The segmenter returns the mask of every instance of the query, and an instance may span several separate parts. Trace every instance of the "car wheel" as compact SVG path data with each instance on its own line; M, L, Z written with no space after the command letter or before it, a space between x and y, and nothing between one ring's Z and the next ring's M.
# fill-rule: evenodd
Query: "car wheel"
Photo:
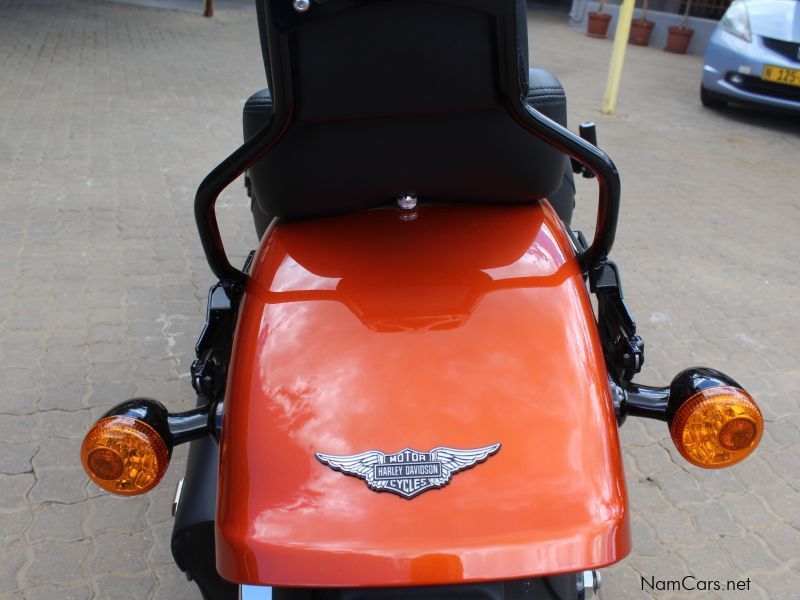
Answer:
M723 108L727 103L722 96L714 92L708 90L703 86L701 84L700 95L702 105L708 108Z

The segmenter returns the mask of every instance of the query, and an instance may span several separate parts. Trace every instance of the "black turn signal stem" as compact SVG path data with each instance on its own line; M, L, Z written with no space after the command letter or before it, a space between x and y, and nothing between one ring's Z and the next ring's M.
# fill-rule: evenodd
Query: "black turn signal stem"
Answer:
M622 425L627 416L644 417L670 423L680 407L698 393L711 388L727 387L743 389L741 385L725 374L713 369L704 367L693 367L680 372L673 379L669 386L657 387L641 385L634 382L627 382L622 386L616 383L611 376L609 378L618 425Z
M166 419L174 446L210 435L218 440L221 424L221 418L223 401L211 403L206 403L194 409L182 413L168 414Z
M662 421L668 421L668 413L667 409L670 396L670 386L662 387L656 387L640 385L635 383L630 383L625 390L625 404L627 408L627 414L632 416L649 418Z
M612 392L615 412L617 419L618 426L622 425L628 416L641 417L664 421L668 421L668 407L670 395L670 386L662 387L655 387L642 385L631 382L623 388L610 379L610 387Z
M143 422L153 429L161 438L170 450L174 446L209 435L218 440L221 429L223 401L207 402L201 398L201 404L194 409L179 413L169 413L165 406L160 402L151 398L137 397L126 401L115 406L102 416L103 418L112 416L127 417Z
M668 412L670 386L662 387L656 387L630 382L624 388L616 384L609 375L609 384L614 402L614 412L617 417L617 426L621 426L629 416L636 417L642 417L659 421L668 421Z

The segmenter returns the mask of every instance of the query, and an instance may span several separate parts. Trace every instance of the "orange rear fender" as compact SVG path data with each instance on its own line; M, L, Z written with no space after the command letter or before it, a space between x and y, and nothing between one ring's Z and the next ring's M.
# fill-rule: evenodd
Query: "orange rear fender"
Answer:
M317 220L278 224L268 233L257 254L241 306L229 378L222 435L217 530L218 571L230 581L279 586L367 586L440 584L534 576L599 567L620 560L630 549L627 500L612 400L589 298L569 240L553 210L546 204L527 206L470 206L422 207L412 214L388 209ZM446 485L427 488L407 499L402 493L378 493L360 478L345 474L317 454L338 457L378 450L388 455L408 449L418 452L419 463L436 463L435 448L476 449L502 444L473 467L452 473Z

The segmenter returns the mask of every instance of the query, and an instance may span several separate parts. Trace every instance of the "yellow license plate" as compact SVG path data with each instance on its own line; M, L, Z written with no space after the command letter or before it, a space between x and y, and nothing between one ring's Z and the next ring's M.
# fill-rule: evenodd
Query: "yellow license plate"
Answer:
M766 65L763 70L761 77L762 80L770 81L795 86L800 87L800 70L770 65Z

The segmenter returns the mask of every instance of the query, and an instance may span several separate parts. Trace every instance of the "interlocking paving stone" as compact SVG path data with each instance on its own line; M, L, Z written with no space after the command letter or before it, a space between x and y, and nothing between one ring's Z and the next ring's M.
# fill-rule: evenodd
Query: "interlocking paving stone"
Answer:
M75 440L75 451L73 455L76 459L76 465L65 467L36 469L35 474L36 481L28 496L32 502L62 502L71 503L84 499L85 477L80 466L79 441Z
M31 522L32 518L29 508L23 508L0 510L0 542L3 548L9 548L13 542L20 540L23 532Z
M726 505L718 501L709 501L709 502L693 506L691 510L694 524L703 539L708 540L717 538L723 536L741 536L744 532L743 526L738 524L731 515Z
M32 543L36 543L45 540L55 539L69 542L83 540L86 536L81 525L89 507L83 501L72 504L46 503L38 507L33 514L33 520L26 533L27 540Z
M69 587L48 584L32 587L25 592L25 600L87 600L92 598L94 593L90 587L86 586Z
M651 511L662 513L668 511L673 507L664 498L657 483L654 479L645 477L633 478L628 475L627 480L628 492L631 505L645 513Z
M85 579L83 568L88 561L93 548L88 540L72 542L56 541L51 540L29 545L32 552L32 560L22 575L26 587L44 583L69 585L77 584Z
M118 500L87 483L78 466L80 440L90 421L133 393L161 398L174 411L193 406L187 374L212 278L196 236L192 206L194 191L202 177L240 143L242 103L265 82L250 0L220 2L216 18L95 0L0 0L0 233L6 253L0 264L0 513L0 598L199 598L169 558L170 503L185 462L185 448L178 448L162 485L144 498ZM627 300L647 345L642 382L662 385L684 367L702 363L728 372L755 394L767 419L765 441L755 457L728 471L702 471L687 465L673 448L663 422L627 420L621 434L634 526L634 551L621 564L603 570L605 598L688 598L697 594L642 591L641 576L674 578L689 574L717 579L752 577L752 598L792 597L800 587L800 461L800 322L796 317L800 272L798 166L800 120L759 110L706 110L699 105L700 58L670 55L655 48L628 47L617 115L599 114L611 44L569 29L565 13L531 6L529 21L532 61L557 73L568 93L570 122L597 121L600 145L613 157L623 177L623 207L613 256L621 267ZM220 197L219 218L230 253L240 262L256 242L240 181ZM576 225L591 232L596 202L595 182L579 180Z
M659 542L656 538L650 525L643 519L637 516L632 521L631 526L632 536L635 541L637 554L648 556L659 556L664 554L666 550L666 546Z
M0 443L0 474L4 474L15 475L30 472L32 472L32 468L31 461L37 450L37 446L32 443L24 443L10 444Z
M666 547L671 548L681 545L698 543L702 539L692 521L686 513L681 511L677 511L667 519L656 513L644 515L644 520L647 521L655 533L656 538Z
M115 531L106 531L95 535L93 539L96 552L90 565L91 571L98 574L129 573L135 574L149 570L145 556L151 546L153 537L149 532L133 534Z
M198 596L191 584L187 584L185 576L171 564L157 568L156 575L158 582L158 586L152 596L153 600L196 600Z
M730 565L721 562L719 557L720 551L718 543L696 546L682 546L675 549L675 553L688 565L688 574L697 579L692 584L695 588L698 581L719 581L722 587L726 587L729 580L735 582L746 580L746 576ZM716 595L720 598L733 593L726 591ZM682 578L685 574L672 574L670 578ZM754 597L749 594L744 595L749 598Z
M714 498L719 498L729 494L744 494L751 483L747 482L742 483L735 475L738 465L729 469L723 470L718 470L702 471L702 477L697 473L692 473L701 489L708 496Z
M148 504L146 498L141 497L133 498L120 498L103 492L92 501L92 512L86 523L86 530L92 535L109 530L130 533L141 531L145 528L144 514Z
M772 527L760 530L757 534L761 539L765 540L770 551L779 559L788 563L796 563L800 558L800 530L795 526L776 525Z
M13 543L0 550L0 565L2 565L2 569L0 569L0 594L9 594L19 589L18 582L18 574L25 566L27 559L24 545L21 543Z
M36 481L32 472L18 475L2 475L2 485L0 485L0 509L5 510L15 510L27 505L26 495Z
M708 496L702 491L693 477L686 472L678 469L674 472L666 474L654 474L651 476L657 483L667 501L676 506L689 503L702 503L708 500ZM646 469L646 463L639 469Z
M143 573L137 576L100 575L95 577L95 593L94 597L98 600L116 600L121 597L132 598L150 598L157 583L154 574Z

